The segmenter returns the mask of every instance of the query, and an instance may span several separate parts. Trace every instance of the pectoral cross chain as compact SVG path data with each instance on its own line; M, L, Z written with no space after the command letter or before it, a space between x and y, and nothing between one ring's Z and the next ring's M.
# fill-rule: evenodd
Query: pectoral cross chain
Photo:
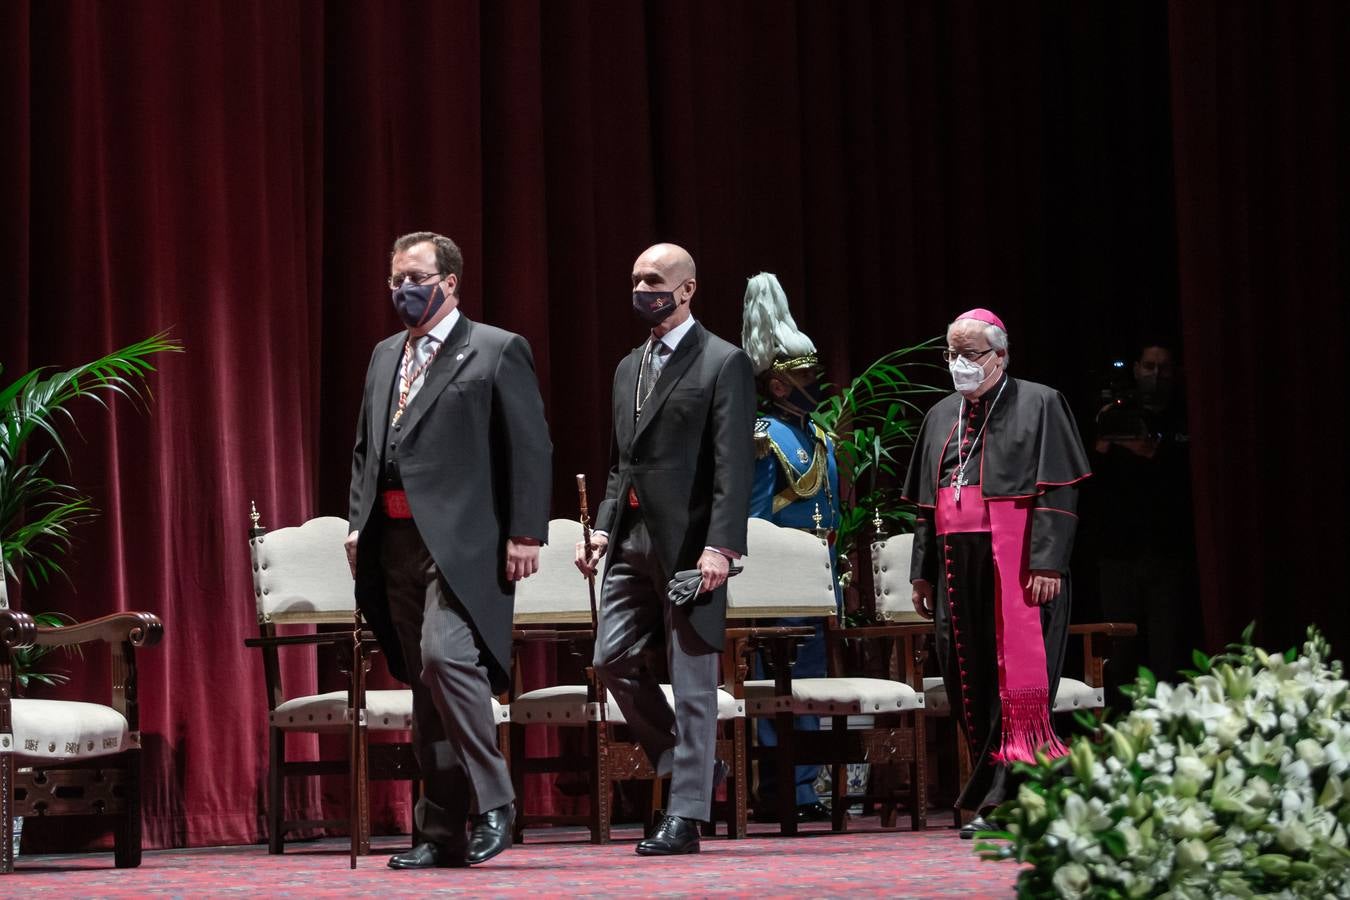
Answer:
M969 482L964 472L958 471L953 473L952 484L954 488L954 498L955 502L960 503L962 487L970 483Z

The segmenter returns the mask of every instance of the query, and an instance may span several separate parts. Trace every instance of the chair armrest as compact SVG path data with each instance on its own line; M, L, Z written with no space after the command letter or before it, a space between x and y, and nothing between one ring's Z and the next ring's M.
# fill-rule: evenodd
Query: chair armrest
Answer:
M829 649L827 657L832 675L842 674L842 642L848 639L888 641L888 678L908 684L917 691L922 691L922 673L928 654L928 639L935 635L935 625L932 621L882 624L844 628L833 621L825 633Z
M591 628L587 626L573 629L540 627L536 628L514 629L512 633L513 641L548 643L559 643L580 640L594 640L594 635Z
M113 644L128 642L135 647L145 647L157 645L163 639L163 626L159 616L146 612L121 612L66 626L37 627L35 642L38 646L61 647L97 641Z
M1138 630L1137 625L1130 623L1087 623L1069 626L1069 634L1081 636L1083 649L1084 680L1090 687L1105 687L1105 666L1110 648L1115 639L1136 637Z
M1069 635L1101 634L1109 637L1137 637L1138 627L1135 623L1089 623L1083 624L1069 625Z
M812 626L745 626L725 629L726 638L730 640L743 639L753 643L762 643L791 638L809 638L816 632Z
M36 640L37 628L33 617L19 610L5 608L0 610L0 642L6 651L33 645ZM8 662L8 652L4 659Z
M912 637L931 635L935 633L935 625L931 622L924 623L901 623L829 629L826 633L828 638L833 640Z
M350 643L352 635L351 631L333 631L331 632L319 632L296 635L262 636L243 639L245 646L258 648L323 644ZM362 643L374 646L378 645L373 632L368 630L361 632Z

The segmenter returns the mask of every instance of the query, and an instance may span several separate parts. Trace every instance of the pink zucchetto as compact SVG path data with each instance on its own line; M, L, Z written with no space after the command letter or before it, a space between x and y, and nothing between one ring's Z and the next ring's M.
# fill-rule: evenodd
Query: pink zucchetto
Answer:
M990 310L983 308L975 308L957 316L954 321L965 319L971 319L984 322L995 326L1006 332L1007 330L1002 320Z

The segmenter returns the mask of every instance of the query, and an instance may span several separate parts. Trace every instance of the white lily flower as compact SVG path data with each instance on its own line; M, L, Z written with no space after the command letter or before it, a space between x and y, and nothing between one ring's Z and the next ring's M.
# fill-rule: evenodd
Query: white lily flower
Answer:
M1052 884L1062 897L1072 900L1086 896L1091 887L1091 875L1085 867L1075 862L1071 862L1056 869L1052 879Z

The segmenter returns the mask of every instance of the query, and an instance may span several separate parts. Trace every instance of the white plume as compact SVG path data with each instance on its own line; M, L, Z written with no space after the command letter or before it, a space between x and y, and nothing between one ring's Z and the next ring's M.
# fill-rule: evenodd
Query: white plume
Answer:
M744 299L742 342L743 348L752 361L754 373L758 375L770 367L776 358L791 358L817 353L816 348L810 338L799 330L789 309L786 295L775 275L762 272L749 280Z

